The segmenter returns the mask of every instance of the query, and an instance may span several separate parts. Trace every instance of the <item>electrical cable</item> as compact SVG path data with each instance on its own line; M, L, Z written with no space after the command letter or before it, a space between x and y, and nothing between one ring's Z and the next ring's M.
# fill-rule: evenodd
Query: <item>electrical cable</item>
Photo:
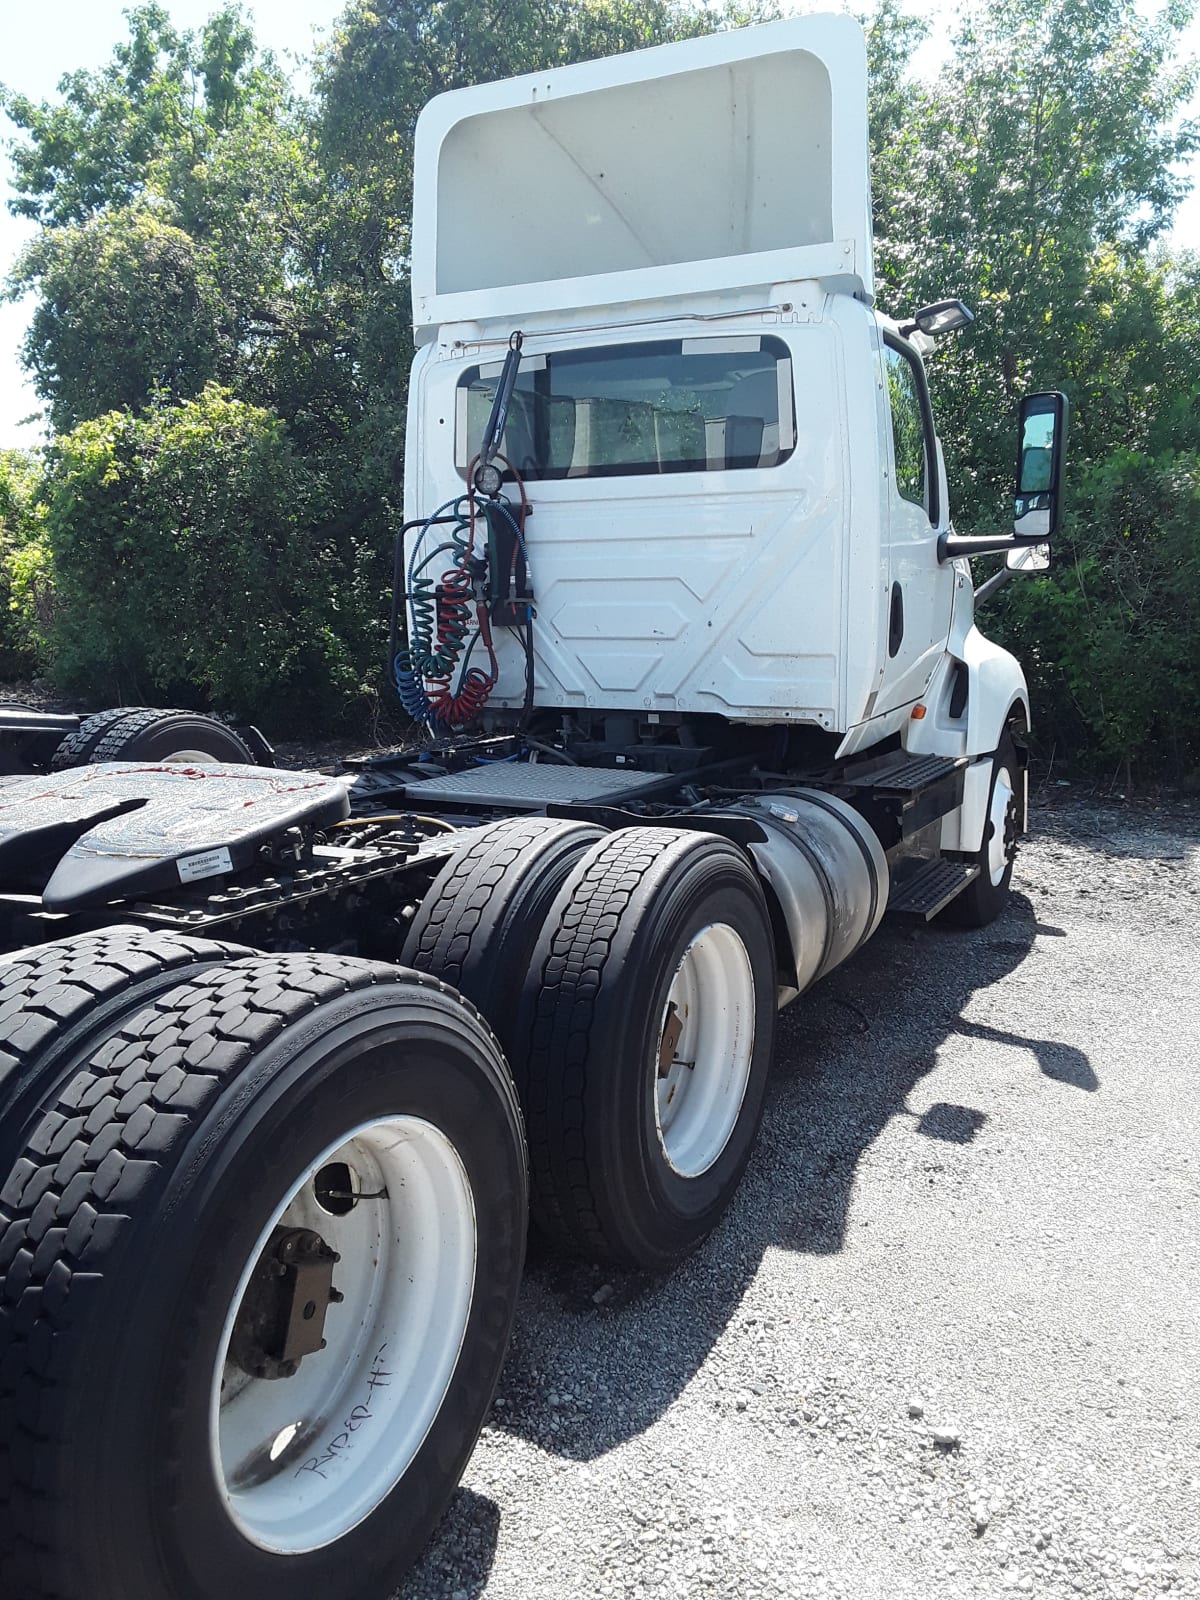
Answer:
M499 679L500 668L492 628L491 605L494 594L515 594L519 558L529 562L523 528L530 509L524 483L512 462L493 447L488 457L504 464L521 497L519 518L501 497L484 502L473 490L446 502L424 521L411 547L403 589L408 624L406 644L399 646L398 633L404 529L398 537L393 562L393 593L389 635L392 677L404 711L436 738L438 732L464 728L476 720L488 702ZM490 527L485 547L480 547L478 521L485 504L495 506L511 525L515 536L506 574L495 572L496 553ZM533 608L527 604L524 625L510 627L522 645L525 661L525 693L520 727L525 727L534 705ZM426 540L433 526L449 524L449 536L423 555ZM480 645L488 658L486 666L471 660ZM477 455L467 466L468 484L481 457ZM442 557L447 563L438 578L433 571Z
M566 752L540 740L526 736L524 741L527 746L551 757L565 764L579 766L578 760Z

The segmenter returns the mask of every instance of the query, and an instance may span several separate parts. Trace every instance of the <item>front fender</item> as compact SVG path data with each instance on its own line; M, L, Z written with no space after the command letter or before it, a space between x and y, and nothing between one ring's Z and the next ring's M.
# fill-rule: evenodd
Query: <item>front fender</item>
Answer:
M1023 734L1030 728L1029 694L1024 674L1017 660L971 625L963 641L962 660L968 674L967 722L964 753L972 759L965 773L962 806L943 820L941 847L944 851L973 854L981 848L990 792L994 754L1007 728ZM1021 830L1028 824L1024 781L1019 790L1022 797Z
M1015 719L1021 732L1027 732L1030 726L1029 693L1023 670L1014 656L984 636L977 627L972 626L964 638L962 658L968 672L966 755L975 756L994 752L1006 727Z

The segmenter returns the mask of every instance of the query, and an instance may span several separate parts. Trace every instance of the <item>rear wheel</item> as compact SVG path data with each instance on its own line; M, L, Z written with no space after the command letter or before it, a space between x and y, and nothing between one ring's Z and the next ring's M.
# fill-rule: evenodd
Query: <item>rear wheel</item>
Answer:
M747 1163L758 1126L772 1047L776 996L774 947L769 915L755 871L735 845L711 835L652 828L622 830L594 846L578 862L549 913L526 981L518 1049L513 1056L528 1128L536 1217L549 1235L585 1256L659 1269L693 1249L711 1230L728 1204Z
M161 996L102 1046L48 1110L0 1195L0 1423L10 1447L0 1480L0 1589L28 1600L201 1600L238 1592L265 1600L382 1600L427 1540L462 1472L491 1400L511 1330L525 1242L526 1176L518 1107L499 1048L474 1010L444 985L392 967L331 957L290 955L231 962ZM88 1142L63 1165L60 1125L82 1115Z
M185 711L140 710L130 713L107 728L85 758L92 763L108 761L135 761L188 764L253 764L255 758L249 747L234 730L210 717Z
M487 1016L510 1056L514 1047L516 1003L541 929L566 876L585 850L606 836L600 827L536 817L504 820L472 831L442 870L421 903L405 941L401 962L450 982Z
M118 927L48 943L31 949L0 965L0 1180L7 1176L41 1107L126 1017L192 974L218 963L251 954L247 948L179 934Z
M127 718L142 713L145 708L135 707L120 707L93 714L83 719L78 728L63 739L57 747L51 760L51 769L56 771L87 764L97 744L115 725Z

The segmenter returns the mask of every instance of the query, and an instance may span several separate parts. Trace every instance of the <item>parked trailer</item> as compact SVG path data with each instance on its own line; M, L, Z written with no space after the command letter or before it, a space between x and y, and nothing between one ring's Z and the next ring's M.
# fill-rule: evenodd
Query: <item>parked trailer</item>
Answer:
M778 1009L855 953L888 911L982 925L1004 906L1024 816L1028 692L1018 663L976 628L969 556L1007 550L1009 567L1044 566L1061 499L1066 402L1044 394L1022 404L1015 533L973 540L955 536L921 356L971 314L950 301L895 322L873 309L864 39L849 19L808 17L462 91L434 100L418 125L412 268L416 339L389 673L422 732L414 746L334 776L190 757L188 744L78 765L0 780L0 1319L0 1591L11 1600L207 1600L224 1592L302 1600L384 1596L425 1543L464 1469L494 1392L513 1322L529 1208L553 1240L592 1259L664 1271L706 1237L730 1201L756 1139Z
M0 704L0 777L64 770L69 767L113 761L205 762L274 764L274 753L260 731L252 726L236 729L213 717L190 711L123 706L89 714L54 713L20 703L4 702Z

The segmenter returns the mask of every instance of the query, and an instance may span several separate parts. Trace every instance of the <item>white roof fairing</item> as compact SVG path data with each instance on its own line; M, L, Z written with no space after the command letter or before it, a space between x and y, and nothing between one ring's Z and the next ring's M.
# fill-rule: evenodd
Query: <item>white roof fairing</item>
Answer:
M414 325L422 343L443 323L501 318L815 278L869 299L873 293L868 162L865 47L860 26L845 16L817 16L748 28L448 93L426 105L417 128L412 268Z

